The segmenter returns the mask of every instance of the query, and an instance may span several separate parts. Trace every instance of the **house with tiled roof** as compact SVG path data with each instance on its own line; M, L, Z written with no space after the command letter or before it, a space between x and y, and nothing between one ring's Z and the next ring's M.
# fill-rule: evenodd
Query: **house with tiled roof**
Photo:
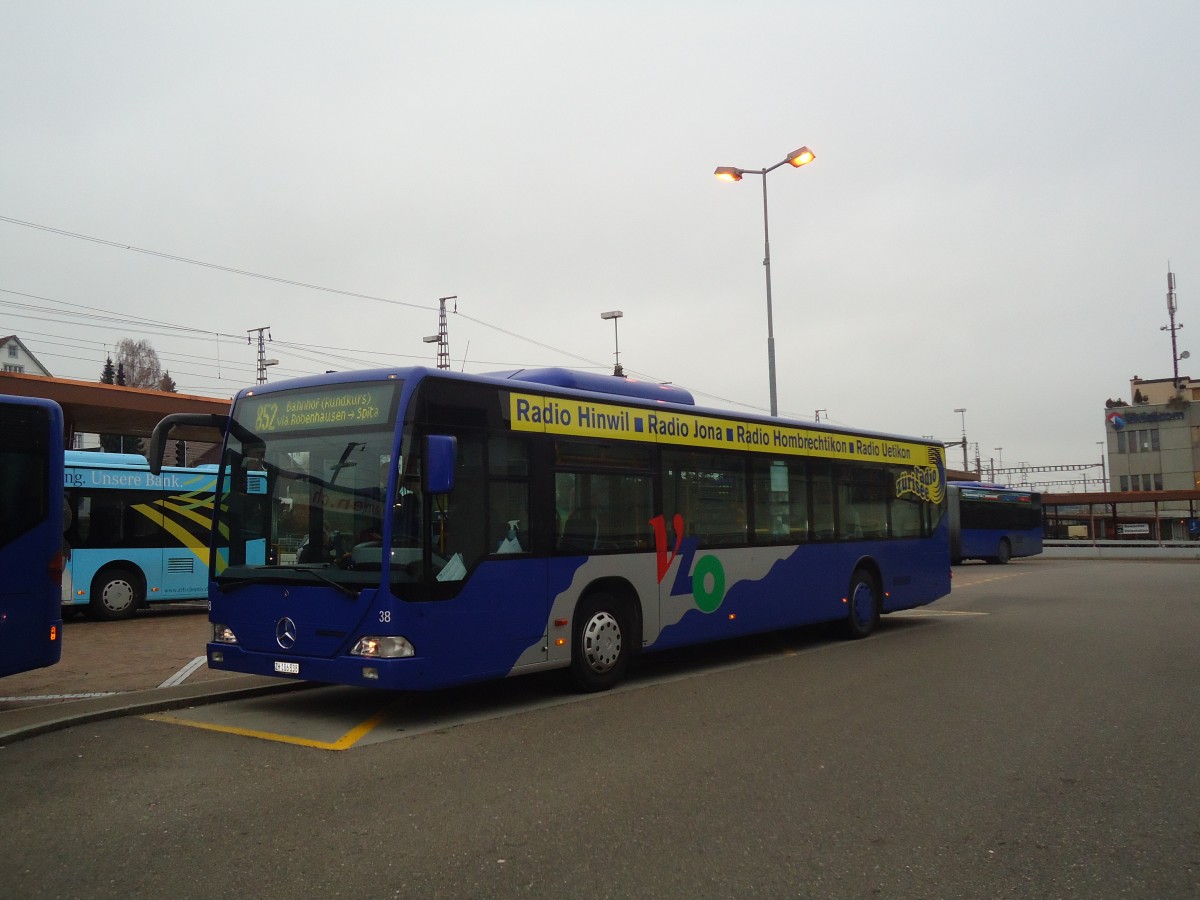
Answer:
M43 366L16 335L11 335L6 337L0 337L0 371L33 375L51 377L50 371Z

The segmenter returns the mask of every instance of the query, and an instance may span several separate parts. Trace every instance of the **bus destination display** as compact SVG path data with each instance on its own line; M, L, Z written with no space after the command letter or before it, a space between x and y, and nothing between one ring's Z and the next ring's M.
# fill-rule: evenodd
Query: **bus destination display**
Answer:
M390 420L393 399L398 385L395 381L376 383L338 385L324 388L273 393L243 399L239 404L238 419L259 434L289 433L341 427L367 427L387 424Z

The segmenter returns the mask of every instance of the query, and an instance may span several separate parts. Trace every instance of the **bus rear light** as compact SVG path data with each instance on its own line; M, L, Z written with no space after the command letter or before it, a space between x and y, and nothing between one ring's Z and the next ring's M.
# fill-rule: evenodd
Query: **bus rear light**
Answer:
M58 638L58 630L56 625L51 625L49 633L49 639L51 643L56 642Z
M351 651L351 655L376 658L405 658L415 656L415 648L407 639L401 636L363 636Z
M217 623L213 623L213 642L217 643L232 644L237 644L238 642L236 635L230 627Z
M65 565L65 561L62 553L58 551L51 559L48 566L50 576L54 584L61 586Z

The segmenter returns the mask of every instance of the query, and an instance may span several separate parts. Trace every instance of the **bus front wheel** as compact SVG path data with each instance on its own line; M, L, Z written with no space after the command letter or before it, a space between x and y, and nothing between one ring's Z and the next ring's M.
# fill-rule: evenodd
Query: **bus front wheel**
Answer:
M573 643L571 663L571 674L577 687L584 692L595 692L609 689L620 680L628 666L631 649L632 632L625 605L608 593L596 592L582 599L576 609L573 627Z
M91 613L95 618L103 620L117 620L131 617L139 602L138 580L128 571L121 569L111 569L96 575L92 585L92 597L89 605Z
M859 568L855 571L851 579L847 602L849 607L845 627L846 635L853 639L865 638L873 632L878 623L880 615L880 606L875 578L868 570Z

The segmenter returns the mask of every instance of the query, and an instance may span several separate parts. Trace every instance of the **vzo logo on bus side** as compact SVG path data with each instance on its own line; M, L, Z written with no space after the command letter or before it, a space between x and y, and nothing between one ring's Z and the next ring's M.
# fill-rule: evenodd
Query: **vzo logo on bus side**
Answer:
M683 538L684 522L681 514L675 514L672 523L676 545L668 553L666 522L661 514L649 520L654 530L657 561L657 582L661 584L670 566L681 550L683 555L670 592L671 596L690 594L694 595L697 607L704 613L714 612L722 603L726 590L726 575L722 563L716 556L706 555L699 558L692 573L688 575L698 544L697 537Z

